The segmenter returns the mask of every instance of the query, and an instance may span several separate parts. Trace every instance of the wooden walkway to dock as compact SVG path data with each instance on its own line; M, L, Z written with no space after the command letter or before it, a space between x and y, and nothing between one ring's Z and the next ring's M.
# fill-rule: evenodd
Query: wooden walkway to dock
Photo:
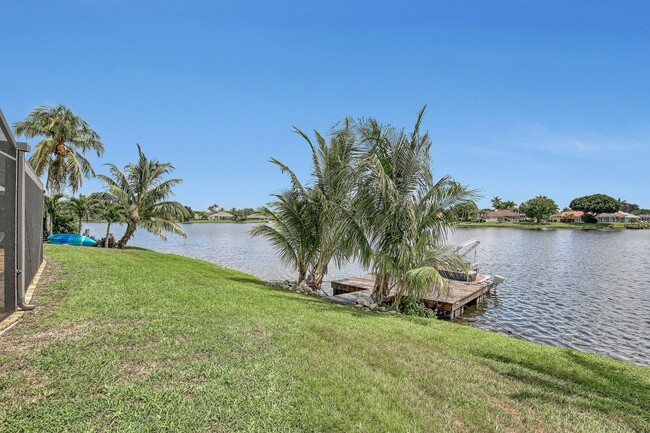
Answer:
M453 318L463 313L465 306L472 304L483 299L492 286L486 279L479 279L478 281L468 282L449 280L449 286L447 291L443 292L433 292L420 299L427 307L444 311L449 317ZM355 300L366 294L369 296L374 287L375 279L374 275L368 274L335 281L332 281L331 285L334 291L333 302L344 303L352 303L348 301ZM356 294L360 296L349 296L349 294L355 292L364 292Z

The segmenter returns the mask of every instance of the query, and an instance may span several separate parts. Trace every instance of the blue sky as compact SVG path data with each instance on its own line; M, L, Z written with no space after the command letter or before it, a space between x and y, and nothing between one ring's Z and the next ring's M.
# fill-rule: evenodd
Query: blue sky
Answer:
M305 177L309 174L308 148L291 130L291 126L324 131L344 116L372 116L400 127L411 125L420 106L429 104L425 124L433 139L433 168L438 175L448 174L482 192L481 208L495 195L518 203L539 194L549 195L563 208L575 196L603 192L650 208L647 167L650 154L650 2L581 1L515 1L391 2L193 1L62 0L6 2L2 5L0 89L0 107L10 122L22 119L36 105L63 103L87 120L101 135L107 149L102 160L91 158L99 172L106 161L122 165L135 157L138 142L149 156L173 163L184 182L177 190L177 199L199 210L215 202L225 207L255 207L266 202L269 196L289 183L267 159L277 157ZM88 193L100 188L98 181L88 180L82 191Z

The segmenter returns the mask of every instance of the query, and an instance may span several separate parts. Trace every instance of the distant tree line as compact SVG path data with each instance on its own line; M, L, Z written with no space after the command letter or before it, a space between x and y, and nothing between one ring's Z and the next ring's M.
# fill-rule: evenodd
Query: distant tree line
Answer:
M522 214L527 218L538 223L547 220L552 215L557 213L559 208L554 200L544 195L539 195L524 202L517 206L515 202L510 200L503 200L498 196L491 198L492 209L481 209L473 202L466 202L455 207L451 210L455 218L459 221L483 221L491 210L509 210ZM650 215L650 209L640 208L637 204L629 203L621 198L617 199L603 194L595 194L576 198L570 202L569 207L562 209L566 211L571 210L584 212L583 221L589 223L597 222L596 215L602 213L614 213L620 211L640 215Z
M208 207L207 211L191 211L191 208L187 208L190 210L191 216L188 220L203 220L208 219L210 215L219 212L227 212L233 215L233 220L237 222L242 222L247 220L249 216L255 214L260 213L260 209L248 208L234 208L226 209L220 206L215 203Z

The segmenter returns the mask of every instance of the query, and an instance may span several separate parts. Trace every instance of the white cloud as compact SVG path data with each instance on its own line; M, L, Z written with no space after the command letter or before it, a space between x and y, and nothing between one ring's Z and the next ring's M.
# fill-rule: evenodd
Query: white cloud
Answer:
M582 159L603 159L619 157L629 151L642 149L642 141L637 138L629 137L611 137L589 133L557 133L546 127L532 124L534 125L518 125L505 133L493 138L492 142L499 148L518 153L531 153L539 155L560 156Z

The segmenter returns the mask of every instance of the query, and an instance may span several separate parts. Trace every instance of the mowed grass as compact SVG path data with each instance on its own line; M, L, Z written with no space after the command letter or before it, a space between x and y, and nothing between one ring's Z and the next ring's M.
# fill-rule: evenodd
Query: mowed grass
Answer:
M50 267L36 298L37 309L0 338L0 430L5 431L295 431L559 432L650 431L650 370L575 351L539 345L448 322L362 312L324 302L318 299L269 288L254 277L188 258L133 249L123 251L47 245L45 251Z

